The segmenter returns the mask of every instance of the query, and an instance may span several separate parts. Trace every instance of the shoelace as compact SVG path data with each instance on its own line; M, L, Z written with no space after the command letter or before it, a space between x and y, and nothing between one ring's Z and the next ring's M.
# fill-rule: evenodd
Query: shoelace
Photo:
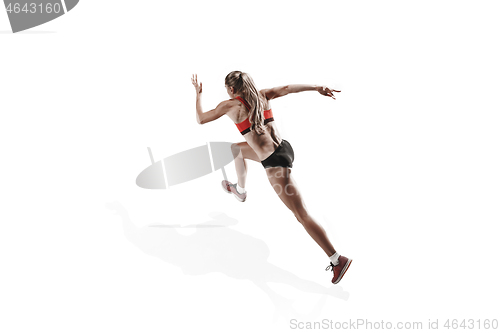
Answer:
M334 271L334 267L333 262L332 264L331 261L329 266L327 266L325 270L328 271L331 267L332 273Z

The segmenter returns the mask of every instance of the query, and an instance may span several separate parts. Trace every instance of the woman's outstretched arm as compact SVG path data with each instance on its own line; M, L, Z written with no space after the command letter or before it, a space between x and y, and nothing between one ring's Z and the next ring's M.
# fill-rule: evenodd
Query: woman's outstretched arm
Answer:
M192 84L194 85L196 92L196 119L199 124L203 124L217 119L228 112L231 107L229 101L225 101L220 103L216 108L204 113L201 105L202 89L202 83L198 83L196 74L194 74L192 78Z
M290 93L296 93L306 91L317 91L321 94L325 96L331 97L335 99L333 92L337 92L340 93L341 91L334 90L329 88L325 86L312 85L298 84L293 84L291 85L281 86L273 88L260 90L266 97L269 100L280 97L285 96Z

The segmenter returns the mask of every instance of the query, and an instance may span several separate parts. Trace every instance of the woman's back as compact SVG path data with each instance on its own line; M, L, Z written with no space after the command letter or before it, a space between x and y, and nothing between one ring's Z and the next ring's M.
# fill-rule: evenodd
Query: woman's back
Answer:
M276 125L274 121L269 121L264 126L264 132L260 134L258 133L250 127L250 131L244 134L245 139L249 145L255 152L262 161L272 154L279 145L282 139L279 133ZM227 114L235 124L240 124L244 122L248 119L249 115L248 105L236 98L231 100L234 105ZM259 94L264 106L264 110L271 110L270 102L265 95L260 92Z

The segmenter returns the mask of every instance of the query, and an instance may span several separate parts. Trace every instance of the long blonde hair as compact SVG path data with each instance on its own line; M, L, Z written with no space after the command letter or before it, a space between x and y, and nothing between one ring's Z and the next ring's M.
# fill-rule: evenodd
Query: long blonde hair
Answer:
M245 101L250 105L249 116L249 120L251 124L251 128L255 130L256 133L260 135L265 132L264 121L264 116L263 112L265 107L264 102L252 78L246 73L239 71L233 71L226 76L225 81L225 85L234 88L234 92L237 93L242 94Z

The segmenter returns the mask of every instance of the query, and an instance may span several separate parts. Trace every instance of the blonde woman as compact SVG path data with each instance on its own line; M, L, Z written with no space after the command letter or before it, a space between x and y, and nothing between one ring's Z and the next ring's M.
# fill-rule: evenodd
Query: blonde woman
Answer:
M350 265L352 260L338 254L329 240L324 229L309 214L297 185L291 174L294 157L293 148L289 142L281 138L275 123L270 105L271 100L292 93L296 93L304 91L316 91L325 96L335 99L333 92L340 92L324 86L306 85L290 85L277 87L269 89L258 90L251 77L246 73L239 71L233 71L225 77L225 86L230 99L222 102L213 110L203 112L201 104L202 84L198 82L197 75L193 75L192 82L196 91L196 115L198 124L205 124L226 115L233 121L245 140L232 146L238 180L235 185L225 180L221 184L226 193L231 193L241 202L246 201L247 193L245 189L246 173L246 160L252 160L261 163L264 167L268 178L272 186L282 201L292 212L305 229L329 257L331 263L325 270L332 269L333 273L332 283L336 284L340 281Z

